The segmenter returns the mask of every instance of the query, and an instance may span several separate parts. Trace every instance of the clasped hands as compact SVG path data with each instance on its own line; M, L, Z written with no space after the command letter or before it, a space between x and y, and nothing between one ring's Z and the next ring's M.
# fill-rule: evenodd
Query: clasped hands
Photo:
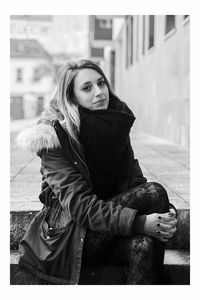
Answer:
M177 223L176 214L173 208L172 207L169 211L169 212L161 214L155 213L146 216L146 219L144 225L144 234L146 234L158 239L163 242L168 242L176 231L176 225Z

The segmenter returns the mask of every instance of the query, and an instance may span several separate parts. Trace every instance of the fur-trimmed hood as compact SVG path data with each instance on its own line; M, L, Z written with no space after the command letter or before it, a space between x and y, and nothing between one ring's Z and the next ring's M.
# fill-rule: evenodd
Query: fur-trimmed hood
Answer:
M61 146L59 141L55 130L53 126L49 124L48 124L41 123L34 126L28 128L19 133L17 137L17 142L18 146L24 149L28 150L32 152L39 152L44 149L47 149L60 148Z

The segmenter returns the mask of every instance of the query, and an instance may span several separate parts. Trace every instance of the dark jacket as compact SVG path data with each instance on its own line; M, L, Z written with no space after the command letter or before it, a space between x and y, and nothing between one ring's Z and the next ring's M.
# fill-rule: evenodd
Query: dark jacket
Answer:
M34 128L28 130L22 134L22 139L28 138L28 146L38 153L41 159L42 187L41 193L39 197L44 206L42 210L38 213L31 223L28 230L21 242L19 249L21 254L19 264L34 273L41 278L45 279L53 283L64 284L78 284L81 267L82 252L87 229L95 231L112 233L114 235L131 236L133 231L133 222L138 211L117 205L113 202L100 199L94 193L88 169L85 161L83 152L63 129L57 119L56 120L50 124L39 124ZM125 189L141 184L146 182L137 160L133 158L129 180L121 183Z

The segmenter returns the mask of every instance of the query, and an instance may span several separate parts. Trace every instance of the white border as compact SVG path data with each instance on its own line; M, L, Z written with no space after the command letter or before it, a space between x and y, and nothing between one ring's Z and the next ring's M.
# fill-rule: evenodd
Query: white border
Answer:
M199 42L198 4L195 6L192 1L158 1L127 1L123 0L122 2L99 0L101 1L60 1L58 0L53 3L50 1L35 0L31 1L3 1L1 5L1 47L1 70L0 74L1 92L1 170L1 220L1 276L0 280L2 297L17 299L43 299L69 298L78 299L93 299L97 300L102 298L122 299L126 297L133 299L158 299L167 300L176 298L181 299L195 298L199 293L196 289L199 284L199 248L197 244L199 237L199 194L197 190L199 183L199 157L200 153L199 144L199 110L198 102L200 102L199 91ZM190 20L192 25L191 29L192 43L191 60L192 64L191 89L191 132L192 148L191 146L192 180L191 198L192 200L192 252L191 263L192 267L191 286L116 286L112 287L108 286L81 286L77 287L71 286L10 286L9 281L9 179L9 14L64 14L68 15L91 14L187 14L191 15Z

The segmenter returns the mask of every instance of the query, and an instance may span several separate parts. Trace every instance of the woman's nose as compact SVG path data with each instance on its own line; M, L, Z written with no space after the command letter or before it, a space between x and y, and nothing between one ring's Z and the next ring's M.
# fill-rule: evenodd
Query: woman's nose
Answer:
M99 86L97 85L95 85L95 96L97 96L101 94L102 92Z

